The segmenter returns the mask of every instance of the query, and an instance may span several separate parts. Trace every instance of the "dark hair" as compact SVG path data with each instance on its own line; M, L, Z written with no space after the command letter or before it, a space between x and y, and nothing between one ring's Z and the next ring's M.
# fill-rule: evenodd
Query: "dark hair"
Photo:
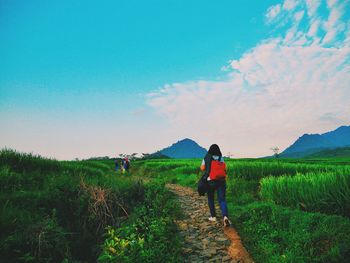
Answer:
M208 154L212 155L216 155L217 156L222 157L222 154L218 145L216 144L212 144L209 149L208 152Z

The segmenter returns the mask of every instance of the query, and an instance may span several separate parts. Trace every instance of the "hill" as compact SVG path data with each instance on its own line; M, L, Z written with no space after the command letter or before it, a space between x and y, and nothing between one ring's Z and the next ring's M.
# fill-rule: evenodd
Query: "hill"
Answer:
M322 134L305 134L300 137L290 146L286 150L281 153L280 157L289 157L296 158L305 157L310 155L324 150L328 150L337 148L350 146L350 126L341 126L335 130Z
M162 155L167 156L171 158L177 159L188 158L203 158L207 152L207 150L199 145L194 141L190 139L186 138L175 143L168 147L161 150L154 154L155 155Z
M339 147L341 148L329 149L323 150L312 154L305 157L312 158L327 158L338 157L336 158L345 157L350 158L350 147Z

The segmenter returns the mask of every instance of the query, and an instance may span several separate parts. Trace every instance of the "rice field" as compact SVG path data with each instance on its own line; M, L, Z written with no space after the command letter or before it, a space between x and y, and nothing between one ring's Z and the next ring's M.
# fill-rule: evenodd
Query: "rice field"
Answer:
M260 195L264 200L271 201L277 204L288 206L295 208L299 208L306 211L310 211L341 215L350 217L350 173L340 173L339 172L317 173L313 172L304 174L298 174L294 176L284 176L263 178L260 182Z
M113 162L89 160L83 161L58 161L29 154L23 154L7 149L0 151L0 185L2 206L0 212L2 234L0 239L7 247L0 247L0 252L15 259L22 258L28 259L41 257L41 262L65 258L80 259L76 262L85 262L84 255L74 247L81 242L89 242L86 247L100 247L102 240L92 229L99 227L99 235L104 234L100 224L105 221L104 225L111 224L103 212L100 217L92 216L90 209L91 195L103 190L109 205L115 209L115 216L125 216L120 204L129 211L135 206L143 203L149 186L157 185L155 195L148 201L153 203L156 197L161 204L164 195L158 196L162 184L170 182L196 188L198 179L201 175L200 169L201 159L187 159L141 160L132 162L130 174L122 176L113 171ZM227 186L227 200L231 218L241 237L256 262L347 262L350 252L350 161L345 159L325 159L321 160L293 159L226 159L228 173ZM49 251L47 255L37 254L39 244L35 243L43 230L53 235L47 237L45 251ZM143 178L150 184L146 187L137 182ZM97 257L98 250L91 250L89 258ZM24 247L20 252L13 251L19 244ZM65 249L50 249L59 243ZM81 239L66 234L76 232ZM38 228L41 232L32 234L33 228ZM171 234L156 232L160 236ZM155 207L160 206L154 202ZM173 246L170 241L169 248ZM33 243L27 244L28 240Z
M348 159L319 159L315 160L305 159L230 159L226 160L228 176L226 196L231 217L245 244L256 262L347 262L350 252L350 163ZM165 159L163 160L144 160L136 163L137 169L143 176L196 188L198 179L201 174L199 167L201 163L200 159L173 160Z

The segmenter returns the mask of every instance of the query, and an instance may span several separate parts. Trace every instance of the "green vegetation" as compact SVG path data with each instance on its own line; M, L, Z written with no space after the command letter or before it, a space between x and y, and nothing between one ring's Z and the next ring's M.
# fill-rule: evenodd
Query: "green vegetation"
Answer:
M256 262L347 262L350 255L350 221L346 218L338 216L331 216L315 213L308 213L297 210L293 210L269 203L259 202L254 202L244 206L235 206L231 204L229 207L234 226L236 227L240 234L244 243Z
M250 161L240 160L235 162L229 161L228 164L228 168L231 173L234 177L240 177L247 180L258 180L262 178L270 176L295 175L301 173L316 172L314 173L323 172L321 173L328 172L350 173L350 166L342 166L322 163L313 164L315 163L292 163L272 160L268 159L270 161Z
M304 159L283 159L279 160L271 159L244 159L240 160L227 160L228 172L228 183L227 197L231 219L242 238L244 243L256 262L346 262L350 255L350 221L348 217L349 205L349 185L350 172L349 159L316 160ZM138 162L137 166L138 173L153 180L176 183L195 188L200 174L198 170L201 160L197 159L187 160L151 160Z
M29 154L23 154L10 150L0 150L0 251L1 259L7 262L95 262L100 255L104 253L105 233L107 228L112 229L121 229L124 235L128 235L126 229L130 229L136 224L143 226L136 229L156 237L172 235L171 241L175 242L174 227L171 216L176 216L172 212L167 217L162 214L164 210L153 210L143 206L152 203L152 194L164 199L163 207L174 207L171 196L165 191L161 192L159 188L155 188L127 175L116 174L113 170L113 162L105 161L65 161L61 162L43 158ZM164 247L149 245L153 242L148 238L140 251L145 254L145 259L149 259L160 251L164 251ZM178 246L173 246L173 259L179 257ZM153 232L148 227L152 227L157 230ZM141 219L150 218L150 222ZM129 238L133 236L130 230ZM129 262L126 256L124 261ZM143 236L137 232L138 237Z
M131 223L119 228L108 228L107 237L104 244L103 252L99 258L100 262L181 262L181 242L177 234L177 229L172 219L179 215L179 208L170 194L161 183L152 183L146 189L144 202L137 210Z
M292 176L269 177L261 180L261 189L260 193L263 199L279 204L289 206L296 208L301 207L301 209L308 211L313 211L331 214L343 215L350 218L350 174L322 173L309 173L305 174L299 174Z
M341 148L329 149L323 150L319 152L317 152L306 157L315 158L337 158L344 157L349 158L350 156L350 147L339 147Z
M181 253L182 241L177 234L177 229L174 220L181 214L172 194L164 188L165 183L174 183L195 188L200 174L199 167L201 159L176 160L168 159L152 159L133 162L130 174L123 175L113 172L113 160L60 161L52 160L29 154L22 154L9 150L1 150L0 155L0 257L8 262L182 262ZM349 216L350 206L350 160L346 158L332 159L254 159L226 160L228 168L227 194L230 216L244 243L256 262L346 262L350 255L350 221Z

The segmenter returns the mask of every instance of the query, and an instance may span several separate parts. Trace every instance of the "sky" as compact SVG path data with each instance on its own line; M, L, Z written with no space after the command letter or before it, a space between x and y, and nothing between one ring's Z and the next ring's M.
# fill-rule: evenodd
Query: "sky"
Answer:
M271 147L278 146L282 151L304 133L322 133L350 123L350 0L266 0L262 1L230 0L216 1L194 0L110 1L0 0L0 148L9 148L58 159L88 158L95 156L116 156L121 153L151 153L184 138L191 138L206 148L216 142L225 154L229 152L235 157L258 157L272 154Z

